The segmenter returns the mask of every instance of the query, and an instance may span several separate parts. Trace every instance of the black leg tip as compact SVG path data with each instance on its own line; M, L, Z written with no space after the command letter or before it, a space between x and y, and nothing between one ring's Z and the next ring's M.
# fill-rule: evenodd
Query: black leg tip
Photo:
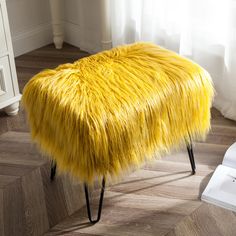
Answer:
M103 177L101 190L99 202L97 217L97 219L93 220L91 214L90 203L89 196L88 187L86 183L84 183L84 188L86 201L87 211L88 217L91 224L95 224L99 222L101 217L102 208L103 202L104 193L105 189L105 177Z
M57 167L56 162L52 161L51 164L51 165L50 180L53 181L55 177L56 173L56 171Z
M99 222L100 220L101 219L95 220L90 220L89 218L90 223L94 225L95 224Z
M192 170L192 175L195 175L196 171L194 170Z
M55 171L51 170L50 179L52 182L54 180L55 176Z

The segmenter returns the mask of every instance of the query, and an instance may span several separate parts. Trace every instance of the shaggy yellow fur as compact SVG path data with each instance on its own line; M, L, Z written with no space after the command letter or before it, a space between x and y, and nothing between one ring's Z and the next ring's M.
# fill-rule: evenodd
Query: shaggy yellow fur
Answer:
M77 61L72 64L65 64L53 69L45 70L35 76L29 81L24 90L23 97L24 105L27 111L33 139L37 141L42 149L52 158L56 160L59 170L67 171L87 182L92 182L96 176L118 176L123 171L131 167L136 167L153 156L154 152L158 154L162 154L179 145L192 139L203 139L210 128L210 110L213 94L213 89L211 79L208 73L198 65L184 58L173 52L149 43L137 43L131 45L121 46Z

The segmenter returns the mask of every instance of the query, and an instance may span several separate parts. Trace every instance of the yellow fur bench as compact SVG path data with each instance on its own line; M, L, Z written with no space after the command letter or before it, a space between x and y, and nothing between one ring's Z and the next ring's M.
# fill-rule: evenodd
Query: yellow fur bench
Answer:
M160 156L168 151L185 143L190 143L190 139L203 139L210 128L210 110L213 94L213 88L209 74L198 65L180 56L173 52L149 43L137 43L112 49L77 61L71 64L60 65L55 69L47 69L34 76L24 88L23 99L24 105L27 111L33 139L37 141L43 151L56 161L59 170L68 172L87 183L91 183L96 176L115 177L132 167L136 167L153 157L154 151L156 156Z

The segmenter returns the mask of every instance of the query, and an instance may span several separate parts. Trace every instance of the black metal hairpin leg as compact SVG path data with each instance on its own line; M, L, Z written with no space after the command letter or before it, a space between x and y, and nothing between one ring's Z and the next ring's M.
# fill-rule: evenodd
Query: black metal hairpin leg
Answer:
M103 200L105 188L105 177L103 177L102 184L101 192L100 195L98 211L97 218L96 220L92 220L90 205L89 195L88 191L88 187L87 184L84 184L85 195L86 199L87 211L88 217L90 222L93 224L97 223L100 219L102 210Z
M51 181L53 181L55 177L56 173L56 169L57 165L55 161L52 160L51 163L51 170L50 177Z
M102 182L102 186L100 195L98 211L97 218L96 220L92 220L90 205L89 195L88 191L88 187L87 184L84 184L84 188L86 200L87 210L89 221L93 224L97 223L100 220L101 216L103 201L104 194L105 188L105 177L103 177ZM54 179L55 178L57 165L55 161L52 161L51 163L51 167L50 178L52 182Z
M187 144L187 149L189 158L191 165L192 170L192 174L195 174L196 167L195 164L194 155L191 141L190 143Z

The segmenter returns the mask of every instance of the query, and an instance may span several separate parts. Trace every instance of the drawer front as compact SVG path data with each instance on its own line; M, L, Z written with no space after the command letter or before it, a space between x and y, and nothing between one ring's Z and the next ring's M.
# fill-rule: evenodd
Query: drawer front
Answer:
M8 99L14 96L14 93L12 83L12 79L10 67L8 55L4 57L0 58L0 102L6 101Z
M6 37L4 25L3 14L2 10L3 11L2 3L3 4L5 3L1 1L0 2L0 54L6 52L7 50Z

